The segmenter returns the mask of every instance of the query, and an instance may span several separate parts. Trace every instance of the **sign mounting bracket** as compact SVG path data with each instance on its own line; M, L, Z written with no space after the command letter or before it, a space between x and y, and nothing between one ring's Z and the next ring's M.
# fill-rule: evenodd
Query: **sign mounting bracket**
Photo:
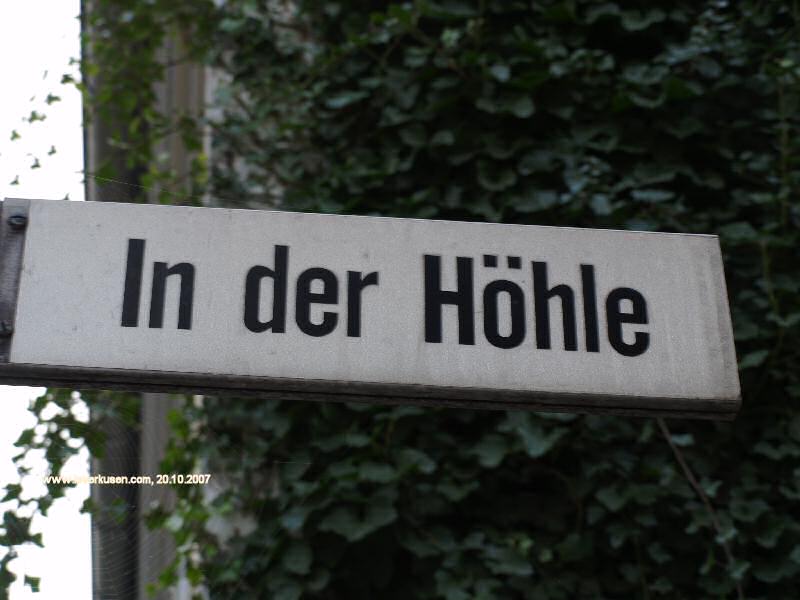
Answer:
M29 201L24 199L6 199L4 202L0 201L0 265L0 363L8 363L13 335L18 292L29 214Z

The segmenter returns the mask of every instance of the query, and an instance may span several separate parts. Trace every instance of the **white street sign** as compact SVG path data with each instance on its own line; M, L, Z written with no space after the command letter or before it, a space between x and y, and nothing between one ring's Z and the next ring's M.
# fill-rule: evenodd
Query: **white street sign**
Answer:
M733 418L740 404L738 376L719 243L715 236L129 204L10 199L2 204L2 226L0 382L211 392L382 402Z

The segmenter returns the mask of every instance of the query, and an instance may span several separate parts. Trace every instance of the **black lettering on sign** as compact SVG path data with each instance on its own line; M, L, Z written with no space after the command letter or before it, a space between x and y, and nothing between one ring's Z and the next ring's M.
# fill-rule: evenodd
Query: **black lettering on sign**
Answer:
M524 308L524 295L522 289L516 284L508 280L495 280L486 285L483 294L484 318L484 333L488 341L496 347L507 349L519 346L524 340L526 330ZM510 307L510 321L511 325L509 334L504 336L499 333L499 296L503 293L508 295Z
M251 331L260 332L271 330L276 333L284 333L286 322L288 247L283 245L275 245L274 250L274 269L259 265L253 266L247 273L245 287L244 325ZM266 278L273 279L273 291L272 318L267 321L260 321L261 282Z
M622 327L623 323L640 324L648 324L648 319L646 302L642 294L632 288L616 288L609 293L606 302L606 310L609 342L616 351L622 355L631 357L640 355L646 351L649 345L649 336L647 332L638 331L634 332L634 342L629 344L624 341ZM630 300L632 308L631 312L622 313L620 305L622 300Z
M444 305L449 304L457 306L458 312L458 344L469 345L475 345L474 324L474 301L472 259L467 257L456 257L457 283L457 291L448 291L442 290L441 273L441 257L433 255L424 255L424 304L425 326L425 341L431 343L442 343L442 314Z
M352 337L360 337L361 333L361 292L368 286L378 286L378 272L372 272L363 277L361 272L353 271L348 271L348 288L347 311L347 336Z
M191 263L183 262L170 267L164 262L155 262L151 293L149 323L149 328L162 328L166 290L166 281L169 276L177 275L180 279L177 328L191 330L193 302L195 269ZM124 284L121 325L125 327L138 327L144 257L146 240L133 238L128 240L128 246Z
M581 273L586 342L586 350L589 352L599 352L599 339L598 320L594 268L592 265L580 264Z
M121 324L124 327L138 327L138 319L140 302L145 240L141 239L129 239L126 263Z
M482 311L475 312L474 296L473 258L455 256L457 281L455 290L442 290L442 257L437 255L424 255L424 294L425 342L442 343L442 312L445 305L457 306L459 343L474 345L475 318L483 318L483 332L486 339L493 346L504 349L515 348L525 344L528 318L535 328L535 349L552 350L551 309L553 300L560 301L561 324L563 328L564 350L573 352L578 350L577 300L581 302L586 352L600 352L600 314L598 310L597 286L594 264L579 264L580 289L575 290L567 284L550 285L548 278L548 263L540 261L531 261L533 279L531 289L509 279L497 279L486 284L482 292ZM623 337L622 325L626 323L648 324L647 305L643 295L634 289L625 287L613 290L607 297L605 308L608 338L612 349L625 356L638 356L648 349L650 341L649 332L635 331L633 343L627 343ZM498 254L482 254L482 263L485 268L498 269L501 265ZM519 256L506 256L505 264L510 271L521 269L523 259ZM622 301L628 301L632 307L628 313L621 306ZM509 320L501 319L504 310L508 310ZM509 324L501 333L501 320ZM533 294L532 301L526 297L526 289Z
M163 262L155 262L154 268L151 297L149 325L150 328L162 328L167 277L177 274L180 278L178 321L178 329L191 329L192 311L195 269L193 265L185 262L169 267Z
M338 304L338 281L334 273L324 268L311 268L302 272L298 278L296 289L296 321L299 328L306 334L317 337L325 336L335 329L339 316L333 312L324 311L321 323L316 324L311 321L310 314L310 308L312 303L327 304ZM322 292L312 292L311 287L314 280L322 281Z
M572 289L564 283L548 289L547 272L547 263L532 261L536 339L537 349L551 349L551 339L549 302L553 297L558 297L562 304L564 349L570 351L577 351L576 320L574 294Z

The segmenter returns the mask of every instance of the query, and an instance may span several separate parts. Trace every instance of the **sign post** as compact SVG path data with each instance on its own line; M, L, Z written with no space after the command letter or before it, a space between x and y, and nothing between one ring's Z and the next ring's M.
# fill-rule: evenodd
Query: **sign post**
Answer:
M0 383L258 395L266 397L589 412L732 419L740 406L739 382L719 243L715 236L129 204L8 199L3 203L0 244Z

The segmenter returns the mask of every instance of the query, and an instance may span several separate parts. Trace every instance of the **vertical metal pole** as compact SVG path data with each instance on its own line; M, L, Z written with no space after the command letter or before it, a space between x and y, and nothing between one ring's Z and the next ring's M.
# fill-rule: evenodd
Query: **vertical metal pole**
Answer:
M138 600L138 510L139 502L138 485L92 485L89 493L96 510L92 518L92 579L94 600ZM93 93L102 82L105 65L99 64L97 75L91 76L84 70L82 76L89 92L84 98L84 151L85 185L87 201L114 200L123 202L133 200L135 187L125 186L110 182L100 182L91 176L106 161L113 165L120 180L137 183L141 170L127 168L123 153L109 145L108 140L120 124L105 122L93 107ZM90 413L91 425L102 431L106 437L105 451L102 456L92 458L90 469L92 475L139 475L139 431L118 417L99 417ZM91 44L86 42L92 34L88 18L91 12L110 9L90 0L81 0L82 50L83 62L92 61Z
M146 586L155 581L159 575L174 559L176 549L171 535L163 531L150 531L145 525L142 517L154 502L169 511L174 505L176 497L174 491L167 486L141 487L140 492L140 520L138 566L139 590L139 600L188 600L191 595L187 585L180 586L170 594L162 593L151 599L146 594ZM196 116L203 112L204 85L204 70L198 65L179 60L186 53L177 36L166 37L159 51L159 60L168 65L163 81L154 82L158 108L164 114L171 118L173 114L189 113ZM166 394L144 393L142 397L141 430L141 467L143 473L153 475L159 472L165 449L171 433L167 419L168 411L181 405L180 401ZM175 132L158 142L156 152L167 157L169 169L178 175L179 180L190 180L192 157L187 151L179 134ZM148 190L148 201L158 203L160 189ZM171 200L179 204L186 200L179 196Z

